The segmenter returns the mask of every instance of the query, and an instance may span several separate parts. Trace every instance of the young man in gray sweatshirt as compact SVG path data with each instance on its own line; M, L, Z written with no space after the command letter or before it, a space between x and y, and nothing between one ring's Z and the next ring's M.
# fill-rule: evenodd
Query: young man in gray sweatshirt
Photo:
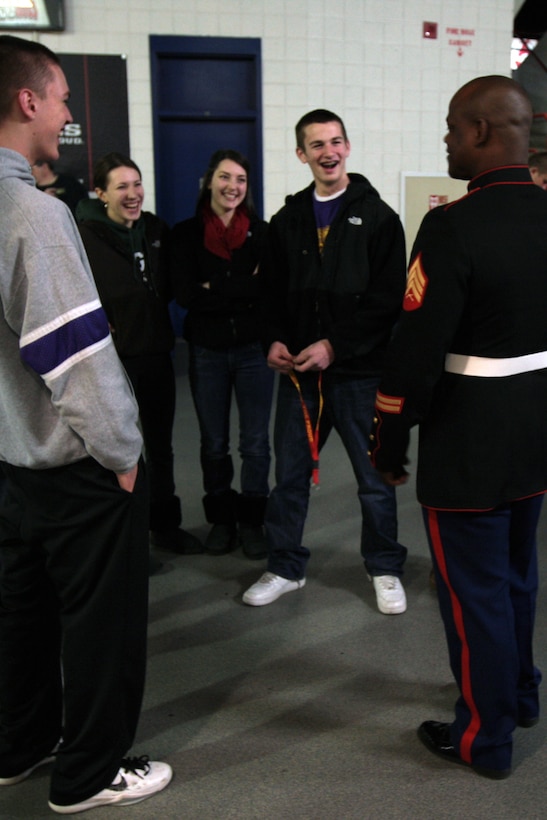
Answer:
M6 493L0 511L0 787L18 784L39 766L53 761L49 806L65 815L108 804L137 803L166 786L172 775L169 765L125 756L134 740L141 705L145 674L148 570L147 500L136 403L115 351L77 228L66 204L37 190L30 166L37 161L56 161L60 131L72 119L67 104L69 90L57 56L40 44L5 35L0 37L0 467L6 479Z

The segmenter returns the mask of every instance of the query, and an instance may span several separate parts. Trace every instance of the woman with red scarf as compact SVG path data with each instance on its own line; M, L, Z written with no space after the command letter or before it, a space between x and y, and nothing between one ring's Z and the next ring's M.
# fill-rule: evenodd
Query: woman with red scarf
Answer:
M203 501L207 521L213 525L205 542L205 551L218 555L229 552L241 544L244 554L253 559L265 558L267 553L263 525L264 511L269 490L268 480L270 464L269 427L274 375L267 365L260 341L258 262L263 248L267 227L255 214L249 184L249 163L239 152L227 149L215 152L204 175L194 217L176 224L172 233L172 266L174 290L178 303L187 310L183 333L189 344L191 389L200 428L201 440L200 454L205 494ZM232 393L236 400L239 416L239 451L241 458L240 493L232 488L234 473L229 440Z

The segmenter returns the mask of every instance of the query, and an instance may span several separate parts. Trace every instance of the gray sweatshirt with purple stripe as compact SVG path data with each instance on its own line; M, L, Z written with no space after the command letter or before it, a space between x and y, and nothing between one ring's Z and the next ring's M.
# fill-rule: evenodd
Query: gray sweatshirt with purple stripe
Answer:
M0 147L0 461L33 469L57 467L91 456L107 469L124 473L137 463L142 447L142 439L138 427L138 410L129 381L118 359L79 234L69 209L63 202L37 190L28 162L20 153Z

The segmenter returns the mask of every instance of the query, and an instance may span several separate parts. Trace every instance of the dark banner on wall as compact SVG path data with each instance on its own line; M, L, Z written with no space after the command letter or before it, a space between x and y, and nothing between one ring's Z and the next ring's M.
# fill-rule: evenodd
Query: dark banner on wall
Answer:
M69 106L74 122L67 124L63 131L59 148L59 160L54 164L57 171L70 174L83 182L88 190L93 190L92 175L94 162L105 153L116 151L130 155L126 60L123 56L66 54L60 54L61 64L71 91Z

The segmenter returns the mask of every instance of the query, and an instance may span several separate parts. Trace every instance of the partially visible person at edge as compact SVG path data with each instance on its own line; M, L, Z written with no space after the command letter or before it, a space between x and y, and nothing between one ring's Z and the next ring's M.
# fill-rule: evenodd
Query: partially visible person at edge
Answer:
M263 249L267 225L255 214L249 182L249 162L237 150L221 149L212 155L203 179L194 217L174 225L172 236L172 272L177 302L189 311L184 321L184 336L189 342L189 368L191 388L201 434L200 456L205 494L203 501L206 520L213 525L205 541L205 551L217 555L232 551L240 542L245 556L259 560L267 555L263 526L265 505L269 492L270 449L269 431L274 375L267 365L260 341L258 260ZM239 452L241 457L240 494L232 488L234 470L230 449L230 412L233 394L236 400L239 416Z
M103 306L107 315L115 346L133 386L139 407L150 491L150 539L152 546L182 554L200 553L203 546L195 536L181 528L182 515L180 499L175 495L174 462L172 443L176 390L172 354L174 335L168 309L170 296L169 273L169 230L166 224L152 213L142 211L144 194L141 172L133 160L114 151L98 159L94 169L94 187L98 198L79 202L77 210L79 228Z
M544 190L547 190L547 151L540 151L530 154L528 162L530 173L532 180L536 185Z
M514 729L533 726L539 719L538 690L541 676L533 661L533 629L537 589L536 531L547 480L547 327L546 320L547 197L531 182L527 162L532 109L524 90L512 79L489 75L467 83L454 96L448 109L446 142L450 177L469 180L468 196L427 213L414 244L401 324L390 348L378 394L373 460L389 485L405 482L410 427L419 423L417 492L433 557L440 608L446 632L451 668L460 691L453 722L424 721L418 735L427 748L447 761L464 764L485 777L504 778L511 772Z
M77 204L83 199L88 199L88 192L82 183L77 179L71 175L55 171L53 165L46 161L38 161L33 165L31 170L36 181L36 187L41 191L49 195L57 197L67 204L73 214L75 214Z
M0 511L0 788L16 788L38 767L52 764L48 806L58 814L70 814L105 805L126 805L146 798L167 786L173 773L167 764L125 757L135 738L145 678L148 580L147 491L141 456L142 439L138 429L138 409L115 350L78 231L66 205L37 191L30 166L39 160L56 160L61 129L72 120L67 104L70 91L56 55L39 43L4 35L0 39L0 460L7 487Z
M280 373L274 440L277 484L269 498L265 519L269 552L267 570L243 595L244 603L255 606L270 604L283 594L303 587L310 552L302 543L312 477L321 449L333 427L339 433L354 470L362 515L361 554L375 590L378 609L385 614L399 614L406 610L406 597L401 581L407 549L398 542L395 491L383 483L371 465L367 453L375 397L386 348L400 310L405 286L406 266L404 235L400 220L365 177L345 171L351 148L342 119L328 110L315 110L302 117L296 126L297 158L309 167L314 180L309 187L286 200L285 206L272 218L261 271L266 287L264 338L269 366ZM309 414L309 425L305 424L304 411Z

